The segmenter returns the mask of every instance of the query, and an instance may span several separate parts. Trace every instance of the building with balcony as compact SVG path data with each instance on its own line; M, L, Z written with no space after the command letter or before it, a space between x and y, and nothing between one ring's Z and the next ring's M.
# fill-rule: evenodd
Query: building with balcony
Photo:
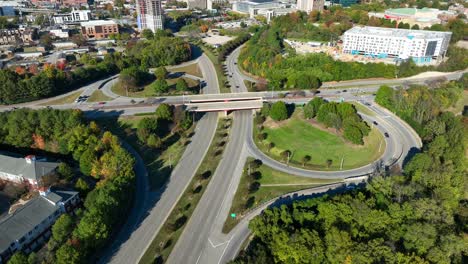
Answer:
M63 14L55 14L52 18L54 22L56 25L69 24L84 22L91 20L91 11L89 10L73 10L69 13Z
M344 33L343 38L343 52L355 55L362 55L379 58L393 58L397 60L405 60L410 58L418 64L428 63L435 59L436 60L445 57L449 44L452 32L444 32L420 30L397 29L391 28L367 27L356 26Z

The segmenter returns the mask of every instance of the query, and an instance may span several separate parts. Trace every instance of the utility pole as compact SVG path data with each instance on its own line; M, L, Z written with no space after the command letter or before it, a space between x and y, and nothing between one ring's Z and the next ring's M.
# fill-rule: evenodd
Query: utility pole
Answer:
M342 156L341 165L340 164L340 169L341 171L343 167L344 157L345 156Z
M252 175L251 174L250 162L248 165L248 176Z

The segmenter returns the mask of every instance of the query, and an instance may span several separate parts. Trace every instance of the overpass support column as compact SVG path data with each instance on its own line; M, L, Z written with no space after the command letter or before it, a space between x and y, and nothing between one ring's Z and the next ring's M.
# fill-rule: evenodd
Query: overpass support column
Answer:
M224 118L228 116L228 111L224 110L226 111L221 111L219 112L219 116L220 118Z

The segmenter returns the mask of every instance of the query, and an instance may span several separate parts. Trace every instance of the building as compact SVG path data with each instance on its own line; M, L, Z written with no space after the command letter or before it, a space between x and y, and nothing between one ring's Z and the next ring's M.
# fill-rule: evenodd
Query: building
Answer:
M212 9L213 1L211 0L187 0L188 8L191 9L201 9L206 10L204 9L210 10Z
M338 4L344 7L348 7L354 4L357 4L358 2L358 0L332 0L333 5L334 4Z
M252 18L258 15L261 15L272 18L271 17L279 15L283 15L295 11L295 9L290 9L292 5L288 3L283 3L279 1L273 0L240 0L242 1L237 1L233 3L233 10L240 13L247 14Z
M137 20L138 28L141 30L145 29L149 29L153 32L155 32L159 29L164 29L164 17L163 10L161 4L161 0L136 0L137 16Z
M0 219L0 263L6 263L9 258L17 251L22 251L27 254L34 250L46 242L51 233L51 227L60 215L71 212L76 208L79 203L79 197L77 192L60 190L52 191L40 192L40 195L32 199L13 213Z
M112 34L117 34L119 33L118 26L114 21L108 20L91 20L93 21L86 22L82 22L81 25L81 31L82 35L88 39L100 39L107 38Z
M62 29L59 28L55 29L51 29L50 28L49 33L57 38L68 38L70 36L69 31L68 29Z
M72 7L86 6L88 5L87 0L62 0L60 1L61 5Z
M53 20L56 25L68 24L72 24L77 23L89 21L91 18L91 11L89 10L73 10L69 13L65 14L56 14L53 16Z
M445 56L448 48L449 43L452 33L446 32L416 30L370 27L364 27L356 26L344 33L343 38L343 47L342 49L344 53L356 54L380 58L394 58L397 60L404 60L411 58L418 64L428 63L435 59L439 59Z
M396 8L394 9L389 9L382 13L369 13L369 15L383 18L397 21L398 22L409 23L407 24L413 25L417 24L421 27L429 27L435 24L439 24L453 18L457 16L456 12L450 11L441 10L430 8L424 8L420 9L414 8Z
M323 0L297 0L297 4L296 6L297 10L304 11L308 13L315 10L318 11L323 11L325 1Z
M40 184L43 177L50 175L55 173L58 163L45 161L44 159L37 159L34 155L29 155L25 157L22 157L18 155L2 152L4 153L0 153L0 179L17 183L26 183L33 188L37 188Z
M23 2L15 1L0 1L0 16L15 16L15 9L22 8L20 7L25 7L25 5Z

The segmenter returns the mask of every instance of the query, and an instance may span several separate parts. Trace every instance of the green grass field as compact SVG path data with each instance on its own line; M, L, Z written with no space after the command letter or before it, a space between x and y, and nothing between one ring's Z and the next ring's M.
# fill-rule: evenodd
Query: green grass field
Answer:
M261 165L257 170L252 170L251 174L260 173L260 177L256 178L248 175L248 165L246 164L244 168L244 172L242 176L231 207L230 212L223 226L223 232L227 233L239 223L248 211L274 198L287 193L308 188L339 182L338 180L316 179L296 176L275 170L265 165ZM249 190L251 184L256 181L260 184L259 190L252 192L254 191ZM236 214L235 218L231 217L232 213ZM247 163L253 160L251 157L247 162Z
M92 102L109 101L111 100L114 99L105 95L104 94L101 90L95 90L87 100L87 102Z
M57 99L49 101L45 103L39 104L42 105L57 105L68 104L72 103L79 97L82 92L83 91L76 91L64 97Z
M383 137L376 128L372 129L369 135L364 139L365 143L363 146L355 145L345 141L342 137L320 129L315 127L306 120L301 117L301 109L298 109L290 119L284 122L280 127L274 128L265 127L263 131L267 133L267 139L261 143L257 138L258 129L256 125L254 137L259 148L273 158L283 162L287 162L279 154L285 150L291 151L290 164L299 167L303 167L302 158L306 155L311 156L311 160L305 167L310 169L327 170L339 170L343 158L343 169L348 169L360 167L368 164L379 158L385 152L385 141ZM273 142L275 146L269 153L267 147L269 142ZM332 165L328 169L326 163L328 159L332 159Z
M169 72L174 72L172 73L179 72L184 72L188 74L202 78L203 78L202 72L198 66L198 63L192 63L194 64L185 65L187 66L176 67L169 69Z

